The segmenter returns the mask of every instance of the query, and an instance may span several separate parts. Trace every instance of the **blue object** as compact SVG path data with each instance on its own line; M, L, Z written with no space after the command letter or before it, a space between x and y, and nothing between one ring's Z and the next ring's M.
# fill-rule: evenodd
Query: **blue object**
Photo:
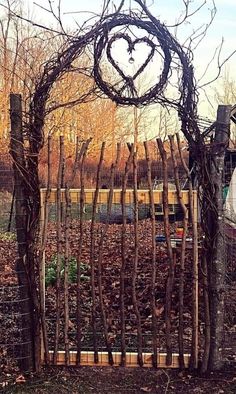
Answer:
M156 242L165 242L166 240L166 239L165 235L157 235L156 238Z
M157 235L156 238L156 242L166 242L166 238L165 235ZM171 242L175 242L180 243L182 242L182 237L171 237L170 240ZM187 237L186 240L186 242L191 242L193 241L192 237Z

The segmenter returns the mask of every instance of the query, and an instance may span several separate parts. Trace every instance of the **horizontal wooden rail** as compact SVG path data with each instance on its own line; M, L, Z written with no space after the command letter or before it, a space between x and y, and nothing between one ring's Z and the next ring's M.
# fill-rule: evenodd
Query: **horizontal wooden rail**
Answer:
M108 353L104 351L98 353L98 358L99 362L97 363L94 362L94 351L81 351L81 366L109 366L108 357ZM166 367L166 353L159 353L157 356L157 366L160 368L179 368L179 356L177 353L173 353L172 358L172 364ZM139 367L137 353L133 352L126 352L126 367ZM143 353L143 367L152 367L152 357L153 357L151 353ZM65 365L65 351L58 351L56 365ZM113 352L114 366L120 366L121 360L121 352ZM77 351L70 351L69 356L69 365L76 365L76 361ZM185 365L188 367L190 359L190 354L185 354L184 357L185 361ZM53 351L49 351L49 357L51 363L53 359Z
M138 200L139 204L150 204L149 195L149 190L145 189L138 189ZM109 195L109 189L99 189L98 204L107 204ZM85 204L92 204L94 197L95 189L85 189ZM79 203L80 199L80 189L71 189L70 193L71 203ZM112 204L121 204L121 189L114 189L113 196ZM172 190L168 192L168 204L178 204L177 193ZM134 200L134 194L133 189L127 189L125 196L125 202L128 204L132 204ZM153 190L154 202L156 204L162 204L162 190ZM57 198L57 192L56 188L51 189L48 202L51 203L55 203ZM189 202L189 190L182 190L183 203L188 204ZM41 196L42 202L45 201L46 189L41 189ZM61 193L61 197L62 201L65 201L65 189L62 189ZM198 193L194 190L194 194Z

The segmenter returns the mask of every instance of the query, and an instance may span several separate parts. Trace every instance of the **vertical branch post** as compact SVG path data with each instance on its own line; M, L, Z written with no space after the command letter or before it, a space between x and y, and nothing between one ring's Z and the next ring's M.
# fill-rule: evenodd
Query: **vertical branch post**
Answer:
M167 366L172 364L172 352L171 329L171 316L172 296L174 280L174 272L175 266L172 249L170 235L169 215L168 198L168 181L167 160L167 156L162 140L158 137L157 143L161 157L162 162L163 176L163 200L164 222L164 229L167 246L167 250L169 262L169 266L168 275L166 286L166 296L165 315L166 337L166 350L167 354L166 359L166 364Z
M223 336L224 314L225 277L225 253L224 230L223 197L223 182L224 164L225 152L229 142L229 130L231 106L227 105L221 105L218 107L214 143L212 148L211 173L211 181L214 187L214 192L212 199L214 206L214 210L212 213L213 224L211 237L212 257L209 268L210 276L210 285L209 289L210 293L210 306L211 328L211 338L209 360L209 370L218 370L222 368L223 364Z
M193 192L193 188L191 174L182 154L181 145L179 134L176 134L178 149L182 165L185 171L188 180L189 194L189 208L190 218L192 226L193 248L193 255L192 278L192 334L191 355L190 364L193 369L198 369L198 325L199 327L198 318L198 311L199 307L198 298L198 231L197 227L198 217L198 211L197 207L198 203L197 191ZM207 308L207 305L204 306Z
M13 161L13 166L15 185L15 215L18 250L18 254L19 256L16 263L16 271L18 279L19 289L21 302L20 303L20 309L23 327L24 327L22 340L25 344L22 350L22 357L20 361L20 369L23 371L29 371L35 368L35 350L33 336L33 309L31 297L28 268L27 251L28 250L27 227L29 218L28 211L27 191L26 190L27 186L25 181L27 177L24 152L24 145L22 131L22 100L20 95L15 94L11 94L10 97L11 134L10 147L10 151Z
M142 336L141 317L139 309L136 288L137 277L138 265L139 239L138 234L138 201L137 178L137 150L135 145L135 150L133 156L133 171L134 187L133 191L134 195L134 258L133 262L132 283L132 297L134 309L134 312L136 316L137 325L138 353L138 363L141 367L143 365L142 348Z
M47 166L47 186L45 196L41 193L41 243L39 263L40 296L41 321L42 323L43 347L45 364L48 364L49 360L49 354L47 333L47 329L45 311L45 251L47 239L47 232L49 217L49 212L48 201L50 196L51 184L51 158L52 148L51 144L52 140L51 136L48 136Z
M77 354L76 363L79 367L81 360L81 346L82 328L81 317L82 319L81 306L81 258L83 242L84 234L84 206L85 202L84 181L84 167L87 150L91 139L89 139L82 145L81 150L82 157L80 167L80 196L79 227L79 242L77 254L76 258L77 264L77 290L76 288L77 298L76 302L77 306L77 312L76 321L77 331L76 335L77 339Z
M147 173L149 193L150 209L151 216L152 236L152 269L151 290L151 294L152 316L152 335L153 357L153 367L157 369L157 327L156 304L156 296L155 292L156 288L156 230L155 213L155 209L153 192L153 188L151 174L151 162L150 158L148 144L146 140L144 143L145 153L147 164Z
M70 182L67 182L65 186L65 246L64 269L64 317L65 321L64 330L64 334L65 356L65 364L69 366L69 339L68 335L69 325L69 282L68 284L69 276L68 278L69 273L70 253L70 246L69 242L70 230L71 206L70 189ZM64 163L64 170L66 170Z
M85 143L83 144L79 152L79 142L78 137L76 141L76 146L75 159L72 171L72 175L68 182L66 182L65 189L65 202L66 200L65 209L65 251L64 274L64 310L65 322L64 331L65 353L65 362L68 366L70 361L69 358L69 339L68 335L69 325L69 282L68 284L69 279L68 274L69 276L70 252L69 238L70 232L70 226L71 208L72 202L71 204L70 189L72 184L73 184L76 174L83 152ZM63 167L65 171L65 163Z
M100 238L98 249L99 253L98 258L98 274L99 296L101 313L104 331L104 334L108 355L109 364L112 365L114 364L111 346L109 339L107 321L106 313L104 304L103 300L102 277L102 264L103 250L103 246L108 229L109 225L109 221L111 213L112 204L114 187L114 181L115 171L117 167L119 161L120 155L120 148L121 148L120 144L117 144L117 152L116 159L114 163L112 163L111 170L110 183L110 187L108 199L107 212L107 220L104 228Z
M101 170L103 161L105 146L105 142L103 142L101 147L99 163L98 163L96 183L95 193L94 195L92 213L91 226L90 233L91 237L90 252L91 279L92 303L92 326L93 336L94 358L94 362L98 364L98 356L97 335L96 312L96 300L95 277L95 226L96 212L98 200L100 180L101 176Z
M61 191L62 177L64 157L64 137L60 135L60 148L59 163L57 181L57 199L56 203L57 223L57 254L56 277L56 312L55 335L54 348L53 359L53 363L56 364L57 360L57 356L59 340L60 328L60 321L61 301L61 297L60 293L61 289L61 272L63 260L62 251L63 253L62 242L63 242L62 237L62 204L61 206L62 200Z
M202 359L201 372L203 374L207 373L209 359L210 349L210 341L211 337L210 328L211 327L210 320L210 316L209 295L209 280L208 275L207 262L205 253L203 253L202 260L202 265L203 287L204 309L205 330L204 331L204 350Z
M185 263L186 241L188 221L188 210L183 201L179 179L178 166L175 153L174 136L169 136L170 146L171 150L171 154L174 172L174 179L175 183L178 202L180 206L183 213L183 230L181 248L180 268L179 289L179 328L178 332L179 350L179 361L180 369L185 369L184 358L184 323L183 319L184 307L184 275Z
M120 282L120 305L121 327L121 366L126 366L126 348L125 333L126 329L125 322L125 302L124 298L125 294L125 279L126 257L126 206L125 201L127 185L128 177L131 165L134 152L134 146L133 143L130 147L128 160L127 161L125 167L122 184L121 199L122 218L121 241L121 259Z
M191 354L190 365L193 369L197 369L198 367L199 339L198 341L199 321L199 315L198 317L199 309L199 285L198 264L199 266L198 257L198 198L197 191L192 192L192 187L190 183L190 190L189 188L190 196L190 212L192 220L193 244L193 258L192 281L193 284L192 289L192 339Z

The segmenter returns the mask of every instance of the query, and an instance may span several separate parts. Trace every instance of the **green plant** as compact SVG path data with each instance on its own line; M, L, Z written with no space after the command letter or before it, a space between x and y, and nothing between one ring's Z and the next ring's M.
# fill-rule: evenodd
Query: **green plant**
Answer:
M56 282L56 261L57 260L53 259L46 268L45 277L45 285L46 287L50 286L54 286Z
M3 241L12 241L16 240L16 234L12 232L0 232L0 240Z
M50 286L54 286L56 283L57 258L55 254L46 268L45 279L45 283L46 287ZM69 283L76 283L77 281L77 262L75 257L71 257L69 260L68 269L68 279ZM81 272L81 273L80 277L81 281L85 281L89 280L88 271L88 264L86 263L81 262L80 266ZM63 256L62 260L60 273L60 277L63 278L65 269L64 267L65 265L65 260Z

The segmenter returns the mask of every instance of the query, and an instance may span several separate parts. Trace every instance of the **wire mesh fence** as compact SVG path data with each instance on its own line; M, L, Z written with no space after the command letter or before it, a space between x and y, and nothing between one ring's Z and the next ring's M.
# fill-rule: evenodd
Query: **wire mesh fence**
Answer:
M226 276L225 299L225 305L224 332L224 353L225 359L231 361L236 362L236 231L234 231L234 235L230 237L226 235Z
M27 365L29 360L32 356L31 351L31 332L29 322L30 317L26 311L26 306L30 301L29 297L22 296L26 291L25 285L18 282L18 277L21 273L17 266L18 254L15 227L14 184L12 164L9 154L1 155L0 170L0 250L1 257L0 262L0 355L0 371L3 375L8 373L12 370L18 368L20 363L21 366Z
M0 161L0 231L3 232L11 231L14 227L13 220L14 222L14 212L13 195L14 183L12 167L11 161L9 155L3 154ZM10 226L13 225L13 228Z

